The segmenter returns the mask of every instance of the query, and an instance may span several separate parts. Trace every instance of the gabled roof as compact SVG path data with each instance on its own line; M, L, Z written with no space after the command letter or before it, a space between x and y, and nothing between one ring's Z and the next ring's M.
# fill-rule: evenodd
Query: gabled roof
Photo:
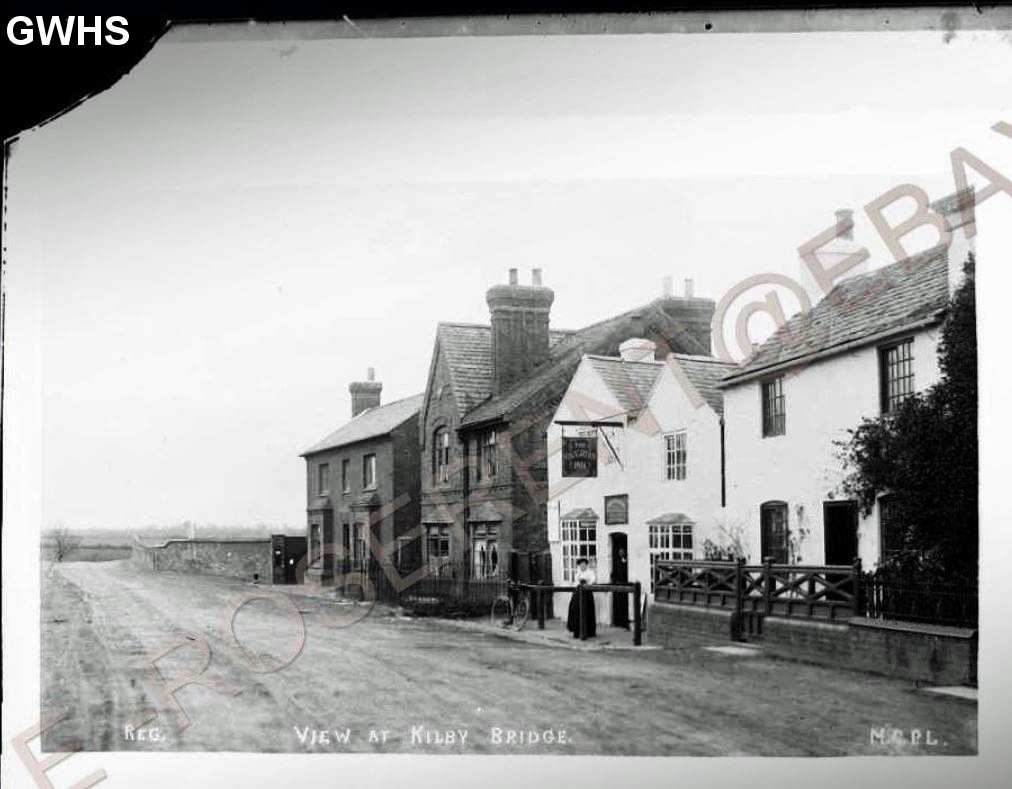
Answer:
M669 356L674 358L685 373L688 380L710 407L719 415L723 415L723 395L718 386L719 382L729 373L737 369L738 365L709 356L674 353Z
M396 428L417 414L421 406L424 395L419 394L370 409L363 412L313 446L301 453L302 457L388 434Z
M938 247L866 274L844 280L808 312L796 315L779 329L722 382L721 386L729 386L753 377L767 369L801 362L817 355L821 356L859 346L863 341L874 342L876 337L941 320L948 301L948 268L946 248Z
M451 384L461 416L490 396L492 383L492 370L491 329L488 325L448 322L440 322L437 327L437 345L442 351L448 368ZM549 343L551 348L572 333L564 330L549 330Z
M645 407L663 367L663 363L652 360L628 361L618 357L608 357L588 354L587 359L626 413L637 413Z
M694 347L695 340L679 313L685 309L686 302L695 303L712 311L712 301L699 299L692 300L661 298L635 309L575 331L552 347L549 359L537 368L527 377L508 388L497 397L491 398L466 414L461 428L501 419L527 401L559 402L583 356L589 354L617 356L619 344L632 337L643 337L655 340L663 352L674 350L710 350Z

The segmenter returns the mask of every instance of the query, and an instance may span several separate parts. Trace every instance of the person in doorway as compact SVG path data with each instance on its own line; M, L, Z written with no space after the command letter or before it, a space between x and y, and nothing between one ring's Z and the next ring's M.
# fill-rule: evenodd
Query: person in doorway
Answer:
M597 577L586 558L579 558L577 562L577 570L575 580L577 587L570 600L567 619L567 628L575 639L581 635L581 629L584 636L589 638L596 636L596 618L594 596L589 588L597 583Z
M628 630L630 625L629 618L629 596L627 592L612 592L612 624L616 627L620 627ZM619 548L613 564L613 569L611 581L614 584L628 584L628 560L626 548Z

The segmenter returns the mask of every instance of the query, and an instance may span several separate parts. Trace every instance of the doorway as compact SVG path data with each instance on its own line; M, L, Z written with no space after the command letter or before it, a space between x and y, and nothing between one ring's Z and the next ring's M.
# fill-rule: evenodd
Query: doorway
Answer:
M852 565L858 556L858 504L853 501L824 502L824 560L826 565Z
M610 546L611 564L610 583L615 584L625 584L629 582L628 565L627 534L620 532L612 532L610 536ZM629 595L625 592L612 592L612 626L629 629Z

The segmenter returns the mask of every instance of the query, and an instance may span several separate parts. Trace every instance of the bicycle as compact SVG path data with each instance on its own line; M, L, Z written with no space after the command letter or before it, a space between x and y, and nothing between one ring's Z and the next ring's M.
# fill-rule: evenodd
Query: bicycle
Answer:
M511 584L510 591L518 596L518 602L514 603L512 594L502 594L496 597L492 604L490 616L491 625L497 625L501 628L510 627L518 631L524 627L530 615L530 606L528 595L520 588Z

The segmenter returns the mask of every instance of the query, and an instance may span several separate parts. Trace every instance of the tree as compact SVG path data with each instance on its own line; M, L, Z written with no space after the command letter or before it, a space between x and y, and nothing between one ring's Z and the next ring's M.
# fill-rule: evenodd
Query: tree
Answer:
M927 579L976 581L978 545L977 359L974 262L972 253L964 266L966 278L950 300L939 346L940 380L933 387L906 400L896 412L865 420L838 447L847 474L843 486L847 494L857 499L865 516L869 515L880 495L889 493L890 521L897 525L898 548L883 564L903 574L916 574Z
M66 527L62 524L57 524L49 531L49 540L52 547L54 557L57 562L61 562L65 560L74 548L80 544L80 538Z

